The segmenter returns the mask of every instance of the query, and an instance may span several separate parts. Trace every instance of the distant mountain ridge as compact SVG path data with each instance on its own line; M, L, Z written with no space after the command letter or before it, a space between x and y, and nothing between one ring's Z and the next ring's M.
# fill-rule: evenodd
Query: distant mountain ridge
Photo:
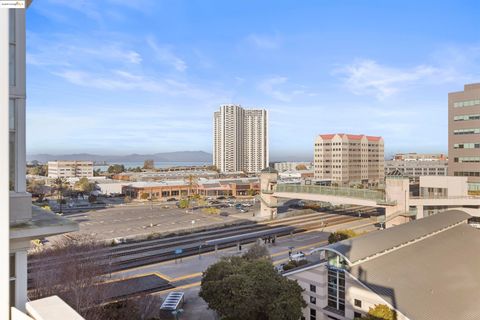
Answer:
M150 154L140 154L118 155L98 155L85 153L73 154L51 155L53 154L31 154L27 155L27 161L31 161L36 160L43 163L48 161L59 160L88 160L96 162L105 162L109 163L122 162L141 162L145 160L153 160L157 162L212 162L212 154L202 151L180 151L178 152L170 152Z

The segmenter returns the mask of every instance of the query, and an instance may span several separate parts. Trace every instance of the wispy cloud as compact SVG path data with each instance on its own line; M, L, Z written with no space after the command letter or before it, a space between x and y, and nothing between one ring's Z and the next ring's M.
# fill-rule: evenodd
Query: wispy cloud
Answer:
M304 95L313 96L314 94L306 91L304 87L296 85L290 85L286 86L288 79L287 77L279 76L275 76L262 80L258 85L258 89L263 93L277 100L284 102L288 102L292 100L296 96L300 95Z
M246 37L247 42L253 45L258 48L263 49L275 49L279 47L281 43L281 40L279 36L275 35L274 35L251 34Z
M439 74L443 71L428 65L422 65L407 69L402 69L381 65L373 60L358 60L353 63L335 71L334 73L343 75L344 86L352 92L359 95L372 95L379 99L384 99L400 91L407 85L414 83L423 79L429 78Z
M163 46L158 44L153 37L147 37L147 43L154 52L156 58L163 63L167 64L173 67L178 71L182 72L187 69L187 63L183 60L174 54L172 48L168 46Z
M116 41L111 39L107 40L100 39L96 40L86 39L80 36L75 36L63 34L54 34L47 38L28 31L27 63L31 65L40 66L69 66L73 65L80 66L87 66L93 63L111 64L116 63L124 65L127 64L132 64L136 65L142 63L142 57L140 53L135 50L126 47L123 40Z

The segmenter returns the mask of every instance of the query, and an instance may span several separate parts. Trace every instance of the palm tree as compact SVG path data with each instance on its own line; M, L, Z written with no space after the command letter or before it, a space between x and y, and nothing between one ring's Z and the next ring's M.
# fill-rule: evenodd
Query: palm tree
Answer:
M68 188L69 184L67 180L64 178L58 177L53 180L53 184L58 194L58 198L57 201L58 201L60 205L59 209L60 208L59 212L62 213L63 196L64 194L65 189Z

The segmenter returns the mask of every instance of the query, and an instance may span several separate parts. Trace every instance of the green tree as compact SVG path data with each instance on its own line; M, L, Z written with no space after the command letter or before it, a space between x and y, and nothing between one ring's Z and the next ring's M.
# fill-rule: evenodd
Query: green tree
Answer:
M188 188L188 196L192 196L197 192L198 184L198 178L194 175L190 174L186 177L185 181L187 182Z
M125 168L124 165L117 164L113 164L108 167L108 173L113 174L117 174L125 172Z
M39 165L29 166L27 169L27 173L31 175L46 176L47 174L47 165L43 165L37 164Z
M152 170L155 168L154 165L154 160L145 160L144 162L143 169Z
M355 231L350 229L345 229L347 230L339 230L330 234L328 240L328 241L330 244L335 243L340 241L358 236L358 235Z
M58 177L53 180L53 186L57 193L57 201L60 205L60 210L58 211L62 212L62 205L66 203L66 202L64 198L64 194L67 189L69 185L68 181L64 178Z
M259 259L263 258L270 259L270 254L267 247L259 243L255 243L254 245L250 247L248 251L242 256L244 259L251 260Z
M141 195L141 199L144 200L150 199L149 198L149 194L147 193L142 193Z
M209 307L217 312L222 319L235 320L296 320L301 317L303 308L307 306L302 297L302 289L297 282L284 277L278 274L269 260L260 258L252 260L239 257L232 257L223 259L212 265L204 272L199 295L206 301Z
M189 206L189 200L187 199L181 199L178 204L178 207L182 209L188 208Z
M307 168L305 164L298 164L295 169L298 170L307 170Z
M297 261L295 260L291 260L283 266L283 271L287 271L291 269L298 268L296 267L302 266L308 263L308 261L306 260L301 260Z
M79 191L89 193L95 190L95 183L90 182L87 177L84 177L82 178L74 184L74 188Z
M382 304L378 304L373 307L374 308L369 308L369 313L360 319L364 320L362 319L371 320L396 320L397 316L395 310L390 309L387 305Z
M27 191L34 195L37 195L39 198L40 199L44 197L45 189L45 182L41 180L32 179L28 179L27 182Z

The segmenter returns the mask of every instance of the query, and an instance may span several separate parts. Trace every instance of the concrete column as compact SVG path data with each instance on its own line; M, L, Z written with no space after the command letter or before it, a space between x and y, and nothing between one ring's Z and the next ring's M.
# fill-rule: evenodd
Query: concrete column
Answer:
M25 311L25 308L27 301L28 277L27 272L27 250L22 250L15 253L15 273L16 279L15 283L16 287L15 294L15 307L21 311Z
M417 208L417 212L416 219L420 219L424 217L424 207L423 205L419 205L415 208Z

